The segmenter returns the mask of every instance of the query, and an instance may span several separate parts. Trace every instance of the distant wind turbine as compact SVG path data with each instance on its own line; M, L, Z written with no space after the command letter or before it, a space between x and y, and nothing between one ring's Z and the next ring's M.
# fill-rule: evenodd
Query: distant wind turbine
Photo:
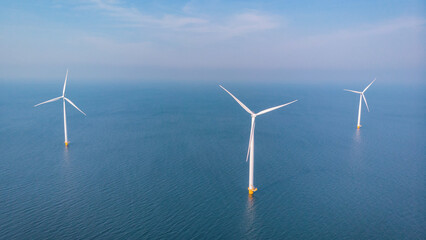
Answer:
M366 105L368 111L369 113L369 108L365 97L364 94L364 93L372 84L376 79L376 78L361 92L352 90L344 89L346 91L353 92L359 94L360 94L359 106L358 117L357 128L359 129L361 127L360 122L361 116L361 112L362 100L363 98Z
M295 100L291 102L285 104L270 108L264 110L257 113L254 113L233 95L230 92L220 85L219 86L235 99L243 109L247 111L251 116L252 117L251 126L250 137L248 149L246 160L246 162L250 156L249 173L249 185L248 190L250 195L252 195L256 190L257 192L257 188L254 187L253 183L254 161L254 140L255 120L256 116L258 116L277 109L286 106L295 102L299 100Z
M69 143L68 141L67 134L66 114L65 101L66 101L76 108L79 111L83 114L86 115L83 111L78 108L72 101L65 97L65 92L68 74L68 68L67 70L65 80L63 88L63 92L62 96L51 99L41 103L35 105L34 107L36 107L43 104L56 101L60 99L63 99L63 106L64 124L64 128L65 142L65 146L67 147Z

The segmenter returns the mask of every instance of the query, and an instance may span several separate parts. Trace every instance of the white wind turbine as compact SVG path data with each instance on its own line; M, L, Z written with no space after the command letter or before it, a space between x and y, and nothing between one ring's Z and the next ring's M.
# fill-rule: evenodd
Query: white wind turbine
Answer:
M246 162L250 156L249 171L249 185L248 189L250 195L257 191L257 187L256 189L253 184L254 160L254 138L255 122L255 118L258 116L277 109L293 103L299 100L297 100L281 105L274 107L266 109L257 113L254 113L233 95L230 92L220 85L219 86L235 99L240 105L243 109L244 109L250 114L252 118L251 125L250 137L247 155L246 160Z
M64 124L64 128L65 142L65 146L68 146L69 142L68 143L67 133L66 114L65 101L69 102L74 107L83 114L86 115L83 111L78 108L72 101L65 97L65 92L68 74L68 68L67 70L65 80L63 88L63 92L62 96L54 98L38 104L34 106L34 107L47 103L56 101L60 99L63 99L63 106Z
M372 84L376 79L376 77L362 92L351 90L345 89L343 90L353 92L359 94L360 94L359 106L358 117L357 128L359 129L361 127L360 122L361 116L361 112L362 100L363 98L366 105L368 111L369 113L369 108L365 97L364 94L364 93Z

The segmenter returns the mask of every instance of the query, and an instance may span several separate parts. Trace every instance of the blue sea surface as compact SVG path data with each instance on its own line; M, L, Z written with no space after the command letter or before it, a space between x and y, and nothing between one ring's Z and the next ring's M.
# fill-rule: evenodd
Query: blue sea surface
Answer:
M34 108L35 104L61 95L62 82L53 83L0 83L0 239L426 239L426 233L426 105L424 88L381 84L378 80L365 93L371 112L363 106L361 129L356 129L359 96L342 89L362 90L368 82L356 84L324 84L246 83L230 82L223 85L255 112L297 99L298 102L256 118L254 184L259 189L251 198L247 192L249 164L245 161L252 118L234 100L215 83L182 82L103 84L68 82L66 95L80 108L87 113L86 117L67 104L69 148L64 147L62 103L58 101Z

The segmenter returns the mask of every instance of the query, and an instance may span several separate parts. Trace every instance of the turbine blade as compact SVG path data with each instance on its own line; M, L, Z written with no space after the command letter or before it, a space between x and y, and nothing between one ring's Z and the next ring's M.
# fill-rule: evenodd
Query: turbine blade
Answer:
M363 93L369 88L376 79L376 77L363 91Z
M79 111L83 114L86 115L83 111L78 108L72 101L67 98L64 97L65 100L67 101Z
M281 105L275 107L269 108L260 112L256 114L256 116L261 115L266 113L277 109L288 105L293 103L299 100L294 100L294 101Z
M62 98L62 96L56 98L54 98L41 103L34 105L34 107L47 103L51 102L56 101Z
M239 100L232 94L222 86L220 84L219 86L234 98L240 105L242 107L249 113L251 114L255 114L247 107Z
M250 137L248 149L246 160L246 162L248 161L250 153L252 141L253 141L254 135L255 123L254 121L251 127L250 136Z
M65 80L63 88L63 95L61 96L64 96L66 87L68 72L68 68L67 70Z
M363 93L362 96L366 105L368 111L369 113L369 108L365 97Z
M352 90L344 89L344 91L347 91L356 93L361 94L361 92Z

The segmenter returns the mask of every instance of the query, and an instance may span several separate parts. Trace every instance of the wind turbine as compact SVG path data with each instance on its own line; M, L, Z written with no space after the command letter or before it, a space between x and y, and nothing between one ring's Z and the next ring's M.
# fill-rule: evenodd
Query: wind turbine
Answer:
M251 121L251 126L250 137L247 155L246 160L246 162L250 156L249 171L249 185L248 190L250 195L252 195L256 190L257 192L257 188L254 187L253 183L254 161L254 138L255 122L255 118L258 116L277 109L286 106L295 102L299 100L295 100L291 102L285 104L270 108L264 110L257 113L253 112L240 101L232 94L230 92L220 85L219 86L235 99L243 109L247 111L251 116L252 120Z
M357 128L359 129L361 127L360 122L361 116L361 112L362 100L363 98L366 105L368 111L369 113L369 108L365 97L364 94L364 93L372 84L376 79L376 78L361 92L352 90L344 89L346 91L353 92L359 94L360 94L359 106L358 117Z
M63 88L63 92L62 96L51 99L41 103L35 105L34 107L36 107L43 104L56 101L60 99L64 100L63 101L63 106L64 124L64 130L65 142L65 146L67 147L69 143L68 141L67 134L66 113L65 103L66 101L76 108L79 111L83 114L86 115L83 111L78 108L72 101L65 97L65 92L68 75L68 68L67 70L65 80Z

